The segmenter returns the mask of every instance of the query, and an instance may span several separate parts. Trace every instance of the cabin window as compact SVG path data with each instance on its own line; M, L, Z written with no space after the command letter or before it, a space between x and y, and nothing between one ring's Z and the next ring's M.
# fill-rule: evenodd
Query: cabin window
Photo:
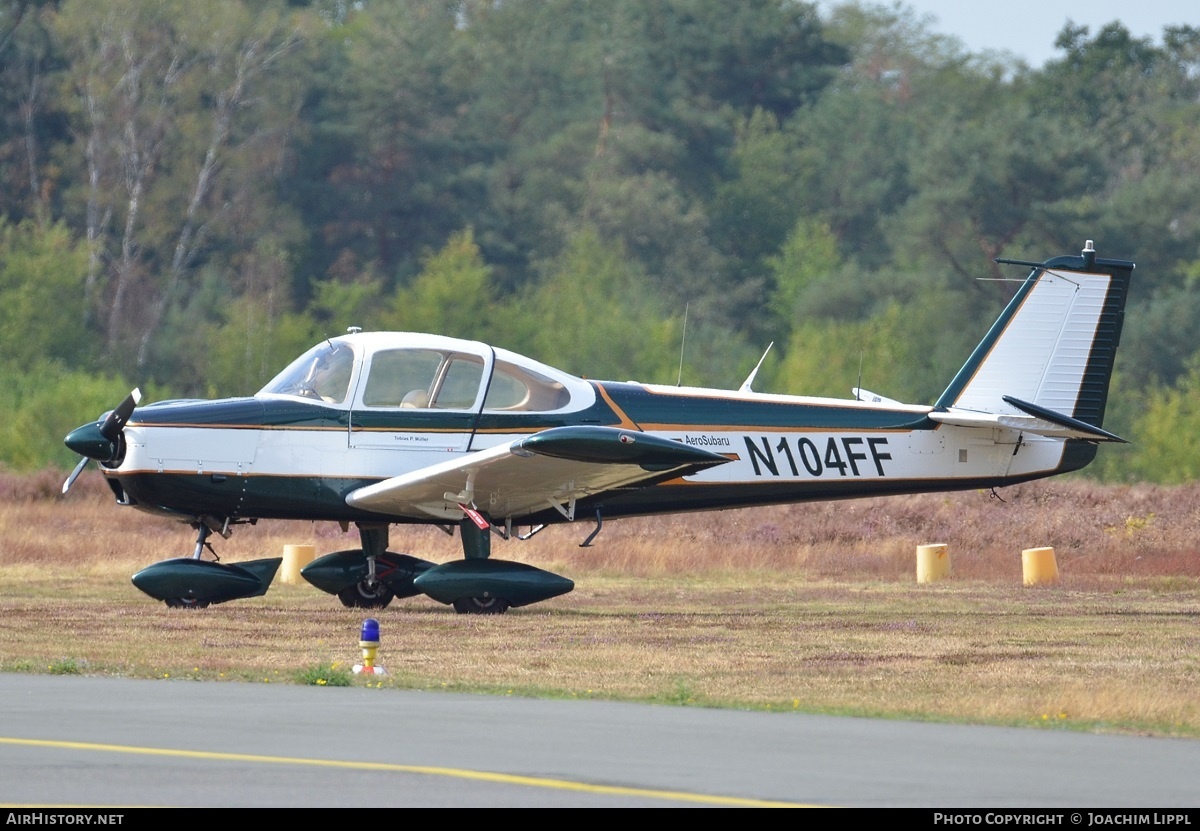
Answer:
M474 407L478 395L483 373L483 361L474 356L457 355L448 359L438 383L432 406L441 409L470 409Z
M497 361L484 406L484 410L529 412L552 411L565 407L570 402L570 394L564 385L530 369L502 361Z
M376 353L371 362L370 372L363 394L363 405L371 407L413 409L442 409L465 410L473 408L478 397L484 366L482 359L473 355L416 349L383 351Z
M363 388L362 403L368 407L414 409L472 410L475 406L484 380L485 360L476 354L426 349L397 349L377 352L371 359L368 377ZM488 389L483 409L494 412L547 412L563 409L570 404L571 394L564 384L528 367L497 359Z
M363 404L370 407L411 408L425 409L429 407L429 393L443 359L441 352L426 350L393 350L377 352L371 361L370 374L363 393Z

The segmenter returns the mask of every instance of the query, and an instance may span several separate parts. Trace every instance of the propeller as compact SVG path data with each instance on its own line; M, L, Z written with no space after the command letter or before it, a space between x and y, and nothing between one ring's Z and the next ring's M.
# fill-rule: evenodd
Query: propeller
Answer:
M76 479L91 460L95 460L104 463L115 460L119 451L119 440L125 425L141 399L140 389L136 388L115 408L96 421L77 428L64 439L66 446L82 457L62 486L62 493L66 494Z

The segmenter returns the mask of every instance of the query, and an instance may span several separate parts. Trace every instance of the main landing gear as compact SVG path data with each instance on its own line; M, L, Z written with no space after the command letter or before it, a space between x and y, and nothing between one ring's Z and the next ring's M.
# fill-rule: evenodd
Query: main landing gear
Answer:
M388 525L359 525L361 548L335 552L318 558L301 570L301 575L314 586L338 597L345 607L375 609L384 608L395 598L405 598L422 593L414 585L415 578L434 567L434 563L408 555L388 551Z
M545 600L573 590L573 582L558 575L521 563L490 559L491 529L481 529L467 518L459 525L465 558L438 565L409 556L387 551L388 526L359 526L362 549L337 552L321 557L301 570L302 576L315 586L338 597L345 606L382 609L395 597L407 597L422 593L441 603L451 605L459 614L502 614L509 609Z
M359 524L361 548L334 552L317 559L301 570L302 576L317 588L337 596L344 607L381 610L394 599L424 594L462 614L494 615L567 593L575 587L571 580L527 564L491 558L491 527L480 528L468 518L460 524L464 558L439 564L388 550L388 524ZM192 524L198 534L192 557L161 561L133 575L132 582L142 591L172 608L198 609L235 599L265 595L283 558L272 558L232 564L219 563L208 539L213 532L229 537L231 521L199 516ZM213 560L200 559L206 550L212 554Z

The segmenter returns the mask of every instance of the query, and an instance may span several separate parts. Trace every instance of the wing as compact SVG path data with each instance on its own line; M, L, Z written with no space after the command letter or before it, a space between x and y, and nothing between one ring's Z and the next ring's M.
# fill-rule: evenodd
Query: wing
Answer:
M433 517L456 521L463 516L462 505L474 506L496 519L518 518L551 507L569 516L575 500L620 488L648 486L667 479L683 476L730 461L724 456L646 433L599 426L569 426L554 428L524 438L392 478L352 491L345 499L352 507L395 516Z

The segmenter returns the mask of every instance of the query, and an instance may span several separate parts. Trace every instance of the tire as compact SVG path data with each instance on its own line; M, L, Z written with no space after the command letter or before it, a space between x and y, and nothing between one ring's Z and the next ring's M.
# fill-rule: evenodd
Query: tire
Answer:
M364 580L337 593L338 597L344 606L352 608L384 608L390 603L394 596L393 590L381 582L369 583Z
M510 607L510 603L506 599L498 598L469 597L455 600L453 606L456 612L460 614L494 615L505 613Z
M207 608L210 602L201 600L192 596L189 597L165 598L164 602L168 608L199 609Z

